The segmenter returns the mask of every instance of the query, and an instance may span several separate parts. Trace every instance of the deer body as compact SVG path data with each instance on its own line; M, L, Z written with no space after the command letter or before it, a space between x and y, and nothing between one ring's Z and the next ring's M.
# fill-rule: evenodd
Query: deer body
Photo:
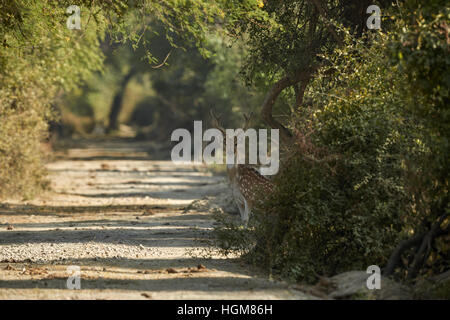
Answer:
M268 179L262 175L255 169L249 165L241 164L237 164L232 166L227 167L227 171L232 190L233 196L236 204L240 212L241 218L247 225L254 204L258 201L262 194L270 194L273 190L273 183Z
M259 173L256 169L249 165L238 163L236 155L237 153L237 144L234 142L234 164L227 164L227 173L231 188L234 200L240 212L241 218L246 226L250 216L251 211L255 204L260 198L261 194L271 194L273 189L273 183L268 179ZM211 116L213 121L213 126L221 131L224 135L226 137L225 129L221 127L218 119L210 109ZM247 129L250 118L244 115L246 122L243 131ZM226 145L226 141L224 141L224 146Z

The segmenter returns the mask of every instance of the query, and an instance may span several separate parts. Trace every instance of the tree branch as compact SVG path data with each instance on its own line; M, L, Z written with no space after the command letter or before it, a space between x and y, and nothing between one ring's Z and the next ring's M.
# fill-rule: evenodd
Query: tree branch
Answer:
M404 240L399 243L389 258L388 263L384 271L384 276L391 276L394 272L396 267L399 265L401 257L404 251L411 248L420 246L418 249L411 267L409 268L408 273L408 278L410 279L416 275L419 267L424 260L424 254L427 247L435 238L448 232L448 230L442 230L440 226L447 216L447 214L442 215L437 223L433 225L429 231L420 233L415 235L409 239Z
M301 81L300 86L296 87L296 105L294 106L298 107L302 105L303 103L303 99L306 88L308 83L310 79L305 79Z
M153 69L157 69L161 67L166 64L167 61L172 51L171 49L168 54L166 56L162 63L156 66L152 66Z
M388 263L384 271L384 275L387 276L391 276L394 272L395 268L399 265L402 253L408 249L419 245L426 234L424 231L423 233L417 234L412 237L409 239L404 240L399 243L391 255L388 261Z
M283 141L288 143L291 142L292 136L291 132L280 123L274 119L272 114L273 110L273 106L280 93L286 88L290 86L295 85L299 82L302 81L300 89L301 93L301 99L300 96L300 91L297 95L296 100L301 102L303 98L304 91L314 71L318 69L321 66L317 65L307 70L299 70L293 75L284 77L275 83L267 93L262 105L261 111L261 115L264 121L272 128L280 130L280 136Z
M331 25L330 21L330 16L326 7L322 6L322 4L321 0L306 0L315 6L318 11L320 15L322 15L325 20L327 20L325 23L328 30L332 35L340 46L344 44L342 40L338 35L336 31Z
M416 276L420 268L426 260L429 254L431 248L431 244L435 238L441 235L446 233L446 230L441 229L440 226L445 219L449 215L443 214L440 218L438 222L433 225L428 233L423 237L421 245L415 254L413 262L408 270L408 274L407 278L412 280Z

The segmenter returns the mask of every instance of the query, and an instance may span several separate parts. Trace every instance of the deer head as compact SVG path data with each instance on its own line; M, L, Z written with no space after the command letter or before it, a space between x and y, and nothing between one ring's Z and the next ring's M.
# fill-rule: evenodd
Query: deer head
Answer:
M233 152L234 160L233 164L227 164L227 172L230 182L234 182L237 176L237 169L239 165L237 163L238 139L233 139ZM223 154L226 155L226 144L227 136L226 131L221 124L221 117L216 115L211 108L210 113L212 120L212 126L217 129L222 133L223 137ZM244 121L242 130L245 132L248 128L252 117L252 113L249 115L243 113Z
M212 126L217 129L222 133L223 139L224 154L226 154L225 150L226 146L226 142L227 138L226 129L223 128L221 124L221 117L216 115L212 109L211 108L210 113L212 120ZM246 132L249 127L252 117L253 113L250 113L250 115L248 115L244 113L243 115L244 119L244 122L242 128L243 132ZM233 150L232 150L235 158L234 159L234 164L238 163L237 162L236 160L238 144L238 139L233 137Z

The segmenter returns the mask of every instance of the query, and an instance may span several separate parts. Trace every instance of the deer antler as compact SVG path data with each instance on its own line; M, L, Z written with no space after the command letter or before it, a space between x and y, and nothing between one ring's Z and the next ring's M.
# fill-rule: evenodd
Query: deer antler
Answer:
M226 133L225 129L221 126L220 121L221 120L219 116L215 115L213 110L211 108L210 111L210 115L212 119L212 126L217 129L221 131L223 135L224 134Z
M224 135L226 131L220 124L221 119L221 116L217 116L214 112L213 109L210 109L210 114L212 121L212 126L217 129L221 131ZM252 112L248 115L244 113L243 114L244 120L245 120L244 124L243 129L245 132L247 130L250 124L250 122L253 116L253 112Z
M250 122L253 116L253 112L252 112L248 115L244 113L243 112L243 116L245 120L244 126L243 130L246 131L248 128L250 124Z

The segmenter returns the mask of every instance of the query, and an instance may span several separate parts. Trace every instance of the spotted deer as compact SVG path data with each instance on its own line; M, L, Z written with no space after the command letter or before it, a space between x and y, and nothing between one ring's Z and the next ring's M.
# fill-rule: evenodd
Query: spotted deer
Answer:
M227 176L231 187L234 200L240 212L241 218L246 226L247 224L253 207L258 199L261 199L261 195L268 195L272 193L274 186L270 180L262 175L253 167L247 164L238 164L236 159L237 153L237 143L235 140L234 145L234 164L227 164ZM220 124L220 119L210 110L213 128L214 127L222 132L224 139L224 145L225 147L226 131ZM244 115L245 123L243 131L247 131L250 120L249 116Z

